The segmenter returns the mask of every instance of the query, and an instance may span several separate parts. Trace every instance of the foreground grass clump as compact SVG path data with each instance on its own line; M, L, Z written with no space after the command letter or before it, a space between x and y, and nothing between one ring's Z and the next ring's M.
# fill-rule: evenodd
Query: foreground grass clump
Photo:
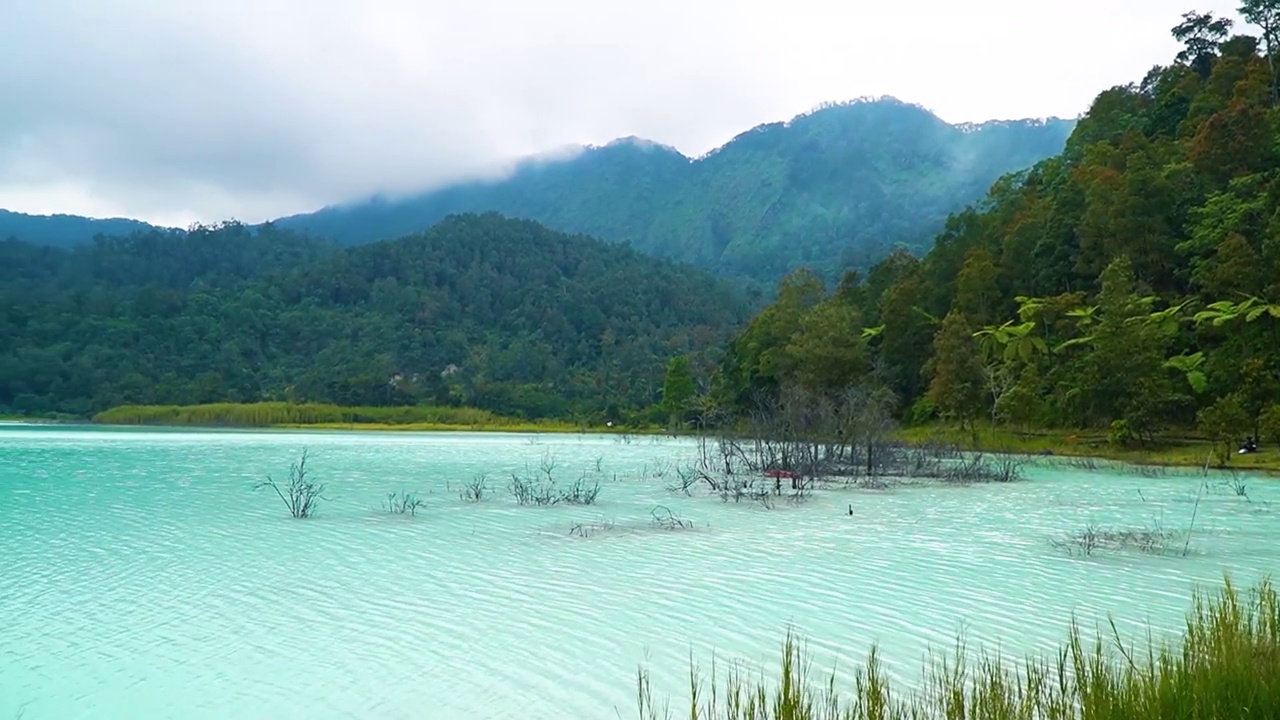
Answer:
M874 647L865 663L856 669L853 687L838 688L833 675L820 684L812 682L803 651L789 633L783 648L780 678L775 685L733 669L722 682L713 669L708 691L696 667L690 669L689 719L696 720L886 720L934 718L957 719L1076 719L1087 720L1280 718L1280 603L1269 579L1242 596L1228 579L1216 596L1197 595L1180 644L1157 646L1150 638L1142 652L1122 642L1112 625L1111 640L1086 644L1074 622L1064 645L1054 656L1028 659L1019 664L984 654L971 666L961 644L953 655L935 660L927 669L920 690L908 693L891 686ZM640 720L674 717L668 706L655 703L648 673L642 667L637 677Z

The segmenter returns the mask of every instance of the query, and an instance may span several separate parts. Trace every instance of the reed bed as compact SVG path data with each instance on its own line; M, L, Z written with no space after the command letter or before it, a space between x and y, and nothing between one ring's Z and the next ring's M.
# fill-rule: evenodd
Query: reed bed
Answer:
M96 423L122 425L172 425L250 427L265 427L295 425L355 424L404 425L420 424L469 427L484 427L519 422L479 409L425 406L399 407L345 407L314 403L261 402L257 403L224 403L184 406L122 406L103 411L92 418Z
M1074 621L1063 645L1054 654L1014 661L987 654L969 655L961 641L950 655L935 656L925 667L923 682L911 692L894 687L885 673L874 645L865 662L856 665L851 687L839 687L834 674L815 682L802 644L789 632L783 645L780 674L776 682L751 677L737 668L719 677L714 666L709 680L691 664L687 710L679 715L694 720L968 720L1086 720L1280 718L1280 603L1269 579L1242 593L1227 579L1216 593L1197 592L1180 643L1156 643L1149 635L1142 650L1122 640L1114 625L1091 643L1083 639ZM647 670L640 668L637 677L637 700L640 720L675 718L669 702L656 703Z

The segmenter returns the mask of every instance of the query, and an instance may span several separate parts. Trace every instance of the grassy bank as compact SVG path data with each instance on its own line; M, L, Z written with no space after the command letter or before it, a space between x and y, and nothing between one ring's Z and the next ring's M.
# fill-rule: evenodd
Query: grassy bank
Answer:
M402 407L347 407L310 403L262 402L249 404L225 403L188 406L124 406L110 409L93 416L92 421L100 424L217 427L336 429L423 431L594 432L646 432L652 429L613 428L555 420L529 420L501 416L488 411L471 408L422 406Z
M1104 431L1041 430L1021 432L1002 428L978 427L976 434L952 425L933 424L902 428L894 433L896 439L909 443L944 442L967 449L984 451L1092 457L1141 464L1192 467L1204 467L1213 452L1213 444L1207 440L1190 436L1162 436L1144 446L1139 445L1119 446L1110 443ZM1280 472L1280 451L1275 447L1264 447L1260 452L1246 455L1230 454L1227 467L1251 471Z
M1123 720L1183 718L1187 719L1280 718L1280 603L1269 580L1242 594L1228 580L1215 595L1198 594L1179 644L1157 644L1149 638L1144 648L1110 634L1107 640L1087 644L1074 624L1057 654L1016 662L985 654L976 662L965 660L963 647L928 664L920 689L910 692L894 687L885 674L873 648L865 663L856 664L852 687L840 688L833 677L813 682L803 652L793 636L787 636L777 683L751 678L736 670L708 680L691 667L688 709L690 720L893 720L914 718L1052 719ZM639 713L642 720L674 717L666 703L657 703L645 669L637 676Z

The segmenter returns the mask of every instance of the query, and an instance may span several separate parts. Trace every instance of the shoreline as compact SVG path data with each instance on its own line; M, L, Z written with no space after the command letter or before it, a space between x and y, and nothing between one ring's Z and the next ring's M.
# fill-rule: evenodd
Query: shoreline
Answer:
M262 426L256 429L283 429L370 432L378 431L411 433L468 432L483 432L529 434L601 434L624 435L674 435L680 433L672 433L660 428L632 428L600 426L577 426L566 424L539 424L535 423L489 424L472 425L443 423L352 423L328 422L324 423L291 423ZM209 427L190 425L186 427Z
M652 426L589 425L560 420L519 420L469 408L348 408L271 403L192 406L115 408L89 418L0 417L0 424L23 425L84 425L127 428L153 427L219 430L292 430L425 433L472 432L535 434L580 434L694 437L695 432ZM1175 432L1156 438L1151 444L1118 447L1108 442L1105 432L1037 429L1019 430L983 427L971 432L953 425L933 424L895 428L887 434L890 440L916 446L942 442L972 452L1093 459L1138 465L1252 472L1280 476L1280 449L1267 446L1257 453L1245 455L1231 454L1225 467L1211 461L1213 444L1206 439ZM304 420L298 413L307 413L314 421ZM285 412L283 416L271 414L271 410Z
M2 418L0 426L81 426L108 429L185 429L211 431L225 430L231 431L304 430L339 432L379 432L424 433L473 432L524 434L562 434L639 435L652 436L685 434L658 428L642 428L521 423L502 424L396 423L343 422L263 424L158 422L140 423L122 423L100 422L89 419Z
M1210 461L1214 448L1209 440L1178 433L1158 437L1148 446L1116 446L1109 443L1104 431L1036 430L1017 431L1008 429L980 428L975 435L956 426L932 425L899 428L889 433L893 439L912 445L940 442L952 444L966 451L1100 460L1155 467L1170 467L1249 472L1280 476L1280 448L1270 446L1256 453L1244 455L1231 454L1225 467Z

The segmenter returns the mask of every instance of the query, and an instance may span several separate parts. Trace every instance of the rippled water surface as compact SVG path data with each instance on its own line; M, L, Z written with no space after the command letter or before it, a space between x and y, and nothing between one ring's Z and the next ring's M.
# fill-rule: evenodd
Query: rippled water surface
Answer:
M88 718L609 718L634 716L634 672L647 663L659 689L682 697L691 650L704 664L713 655L773 666L789 626L807 638L819 667L848 666L877 641L894 674L915 678L927 648L946 649L962 628L969 639L1018 653L1055 645L1074 612L1086 624L1113 612L1124 632L1177 628L1198 582L1218 582L1226 571L1243 584L1275 569L1280 541L1280 482L1247 477L1247 499L1213 479L1201 495L1187 557L1121 553L1069 558L1048 539L1087 526L1186 528L1197 505L1199 478L1031 467L1026 482L1003 485L824 491L800 505L769 508L673 494L654 470L692 459L694 445L668 439L521 435L143 431L0 426L0 719L25 708L25 720ZM519 507L506 491L506 477L552 457L557 479L603 476L600 501L593 507ZM277 498L253 489L266 473L281 477L305 445L314 476L330 485L318 518L293 521ZM418 491L425 502L417 517L388 515L380 507L387 492ZM477 505L459 499L460 483L487 472L496 493ZM650 512L661 503L695 525L689 532L654 529ZM570 532L578 524L613 526L581 537Z

